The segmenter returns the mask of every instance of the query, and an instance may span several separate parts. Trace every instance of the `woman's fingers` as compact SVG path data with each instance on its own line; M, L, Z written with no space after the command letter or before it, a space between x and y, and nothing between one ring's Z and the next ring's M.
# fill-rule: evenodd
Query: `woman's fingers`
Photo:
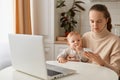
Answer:
M87 57L92 57L92 54L88 52L86 52L83 54Z
M89 52L85 52L84 54L88 59L92 60L92 61L97 59L98 58L96 54Z
M99 54L93 54L95 53L92 54L88 52L84 54L88 59L95 62L99 64L99 65L104 64L104 62L100 56Z

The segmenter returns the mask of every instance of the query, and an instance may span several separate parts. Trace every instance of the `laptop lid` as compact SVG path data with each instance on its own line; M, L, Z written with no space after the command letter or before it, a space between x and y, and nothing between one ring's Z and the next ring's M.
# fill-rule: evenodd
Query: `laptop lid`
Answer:
M35 75L37 78L37 76L44 79L46 78L47 80L47 74L45 62L44 52L43 37L43 36L28 35L18 34L9 34L9 41L11 53L12 60L12 64L15 69L29 74L31 75Z
M60 67L58 68L53 67L53 64L52 66L50 65L46 65L45 58L44 44L43 40L43 36L32 35L16 34L9 34L9 41L11 53L12 60L12 64L15 69L22 72L26 73L39 78L46 79L52 79L60 77L68 74L72 74L76 72L73 70L66 69L64 68L60 69ZM51 74L50 76L46 75L48 74L47 72L47 68L54 70L54 69L59 70L61 70L60 74L59 72L55 72L55 74Z

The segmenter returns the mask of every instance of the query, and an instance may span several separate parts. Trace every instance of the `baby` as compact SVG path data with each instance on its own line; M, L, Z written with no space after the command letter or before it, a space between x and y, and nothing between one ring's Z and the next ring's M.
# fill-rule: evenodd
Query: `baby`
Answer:
M82 48L82 42L81 35L77 32L73 32L73 31L69 33L67 37L67 39L69 47L65 49L58 55L57 60L59 63L64 63L68 61L82 61L86 62L89 60L87 58L83 56L84 50L84 48Z

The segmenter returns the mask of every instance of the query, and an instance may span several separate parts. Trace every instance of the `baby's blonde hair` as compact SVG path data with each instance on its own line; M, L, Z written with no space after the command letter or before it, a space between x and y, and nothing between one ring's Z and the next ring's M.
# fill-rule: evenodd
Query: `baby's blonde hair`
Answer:
M77 32L75 31L71 31L67 36L67 41L70 37L71 39L71 36L76 35L80 36L81 38L81 35Z

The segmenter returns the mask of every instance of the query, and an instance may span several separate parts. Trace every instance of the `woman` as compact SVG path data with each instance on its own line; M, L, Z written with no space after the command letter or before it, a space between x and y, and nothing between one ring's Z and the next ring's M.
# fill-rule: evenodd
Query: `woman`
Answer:
M99 64L99 65L107 67L113 70L120 76L120 38L117 36L111 33L112 26L111 23L111 18L106 6L104 5L98 4L93 5L90 9L89 14L89 18L91 29L91 31L84 34L83 37L83 47L89 48L93 51L92 55L91 53L85 53L84 55L93 63Z

